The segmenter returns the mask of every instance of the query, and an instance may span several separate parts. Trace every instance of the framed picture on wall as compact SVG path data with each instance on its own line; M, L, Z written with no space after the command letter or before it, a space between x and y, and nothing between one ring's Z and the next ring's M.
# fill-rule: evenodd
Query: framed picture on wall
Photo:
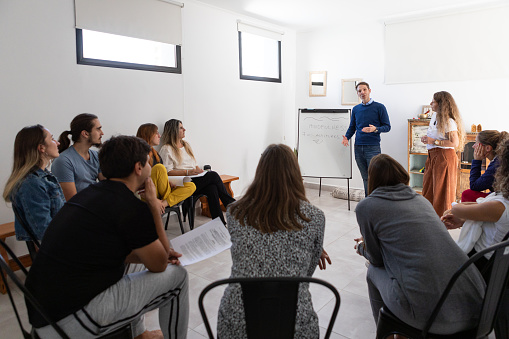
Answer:
M312 97L326 96L327 80L327 72L325 71L311 71L313 72L309 72L309 96Z
M341 104L344 105L356 105L360 103L361 101L357 94L356 85L363 80L360 78L354 78L352 79L342 79L342 87Z

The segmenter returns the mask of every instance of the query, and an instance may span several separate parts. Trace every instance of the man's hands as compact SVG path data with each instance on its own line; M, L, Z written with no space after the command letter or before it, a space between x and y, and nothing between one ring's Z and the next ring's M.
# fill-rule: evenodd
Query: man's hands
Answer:
M322 251L318 265L321 271L326 269L326 262L328 262L330 266L332 263L330 258L326 251L323 248Z
M371 133L376 131L377 127L373 126L375 125L370 124L369 127L366 127L362 128L362 132L367 133Z
M344 147L345 145L345 147L349 145L348 140L346 137L346 136L343 135L343 138L342 143Z
M180 262L178 258L182 256L183 255L173 250L175 249L171 248L170 248L169 252L168 263L175 265L180 265Z

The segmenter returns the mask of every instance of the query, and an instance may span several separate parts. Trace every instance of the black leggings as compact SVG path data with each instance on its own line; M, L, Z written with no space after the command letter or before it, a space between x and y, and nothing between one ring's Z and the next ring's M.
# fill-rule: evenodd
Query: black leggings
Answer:
M219 198L225 207L236 200L228 194L228 193L219 175L215 171L211 171L202 176L193 178L192 181L196 186L196 190L193 194L194 197L201 195L206 195L207 197L211 215L213 219L219 217L224 224L226 223L221 209L219 200Z

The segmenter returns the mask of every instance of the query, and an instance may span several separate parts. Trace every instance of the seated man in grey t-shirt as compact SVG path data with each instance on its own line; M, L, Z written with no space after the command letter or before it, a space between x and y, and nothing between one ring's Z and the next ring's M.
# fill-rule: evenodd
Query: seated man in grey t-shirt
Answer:
M75 117L71 123L71 130L63 132L59 138L59 146L60 156L53 162L51 170L58 180L62 188L65 197L67 201L80 191L99 180L103 179L100 169L98 155L96 151L90 149L91 146L101 146L102 127L97 117L93 114L83 113ZM71 137L74 144L70 146L69 133Z

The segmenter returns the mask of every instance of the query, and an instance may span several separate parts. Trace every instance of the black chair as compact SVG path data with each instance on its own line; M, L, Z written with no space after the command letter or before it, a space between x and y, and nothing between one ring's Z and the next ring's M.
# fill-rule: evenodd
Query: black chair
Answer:
M15 216L16 219L25 231L29 236L31 240L27 241L26 242L26 243L32 262L34 262L37 252L40 247L40 243L32 229L25 224L20 216L19 212L14 203L13 202L12 208L14 212Z
M410 326L400 320L384 306L380 310L377 328L377 339L383 339L392 334L399 334L412 339L421 338L428 338L469 339L482 338L488 335L493 329L495 320L499 309L503 294L505 292L508 281L509 263L509 239L485 249L475 254L456 271L449 282L432 312L424 328L420 330ZM440 335L429 333L431 327L454 284L459 277L463 272L480 258L490 252L494 252L492 258L493 265L489 282L487 286L483 303L478 323L472 329L448 335Z
M294 339L295 321L297 306L299 284L305 282L319 284L326 287L331 290L335 297L335 306L324 338L329 338L340 306L340 297L336 288L329 283L319 279L308 277L268 277L264 278L234 278L219 280L208 285L201 293L199 297L199 307L208 335L210 339L214 338L210 325L203 306L203 300L206 294L212 289L221 285L236 283L240 283L242 290L242 294L245 314L247 335L248 339L269 339L274 338L281 339Z
M172 206L167 206L165 209L164 213L167 214L167 217L165 225L165 230L167 230L170 217L170 213L173 212L177 214L178 219L182 235L183 233L184 235L185 231L183 225L180 207L184 204L184 200ZM184 215L185 217L185 213L184 211Z
M26 288L10 267L8 263L0 255L0 274L5 282L7 292L21 331L25 339L39 339L39 337L33 328L29 331L24 328L20 316L13 298L12 292L6 279L6 275L8 275L14 283L23 293L26 302L30 302L33 307L55 330L62 339L69 339L69 336L53 321L49 317L42 306L37 300ZM105 339L132 339L133 335L131 325L130 323L98 338ZM23 273L27 276L28 272L11 249L0 239L0 246L4 247L6 251Z
M200 200L201 197L208 197L204 194L200 194L196 196L192 195L184 201L183 207L183 217L184 223L186 220L186 215L188 215L189 221L190 230L194 230L195 210L195 206L196 202Z

